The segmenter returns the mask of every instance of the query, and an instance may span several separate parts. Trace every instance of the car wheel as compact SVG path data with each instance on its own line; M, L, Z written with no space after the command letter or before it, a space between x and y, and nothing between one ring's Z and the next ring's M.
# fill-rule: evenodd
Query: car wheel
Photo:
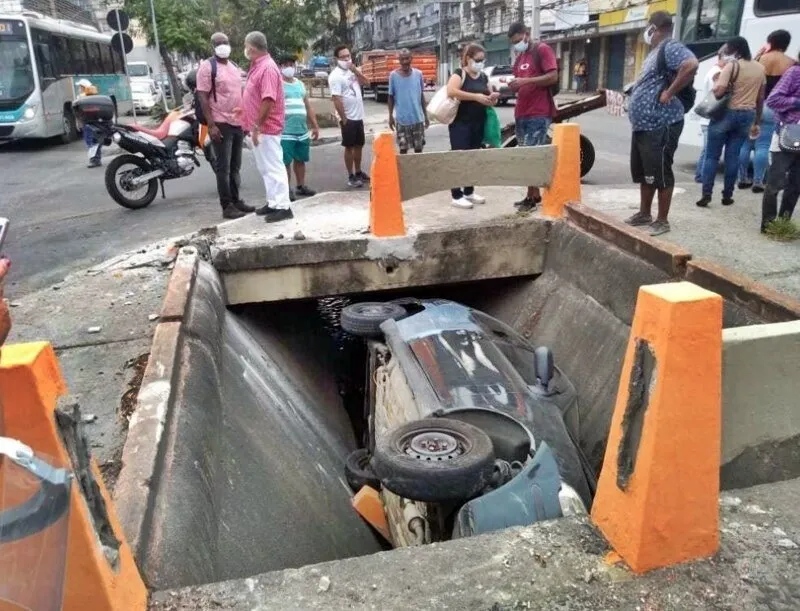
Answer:
M436 503L468 500L476 496L484 489L492 474L495 456L491 440L487 434L475 426L462 422L445 418L428 418L404 424L378 439L372 461L373 468L384 488L406 499Z
M367 449L363 448L355 451L349 454L346 460L345 469L346 480L353 491L357 492L364 486L370 486L376 490L380 490L381 486L379 478L375 474L370 464L371 457Z
M341 315L341 326L343 330L353 335L361 337L377 337L381 336L380 325L387 320L399 320L407 315L406 310L399 304L379 302L366 302L349 305L343 309Z

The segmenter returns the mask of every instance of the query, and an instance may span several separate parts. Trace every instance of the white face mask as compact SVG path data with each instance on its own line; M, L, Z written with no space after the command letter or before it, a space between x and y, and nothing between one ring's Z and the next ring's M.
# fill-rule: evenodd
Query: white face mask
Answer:
M245 47L244 52L244 57L248 60L252 59L251 58L251 54L249 48Z
M339 67L344 70L349 70L352 65L352 60L340 60L337 62Z
M521 41L513 45L513 50L518 53L522 53L526 51L528 49L529 43L528 41L524 40Z
M281 71L284 77L289 78L293 78L295 74L296 70L295 67L291 66L286 66L281 69Z
M644 32L643 37L643 41L646 45L651 46L653 41L653 37L657 29L653 26L649 26Z
M724 62L732 62L737 60L738 59L736 55L723 55L722 60Z
M223 59L229 59L231 52L231 46L228 44L223 44L215 46L215 54L218 58Z
M477 62L473 60L470 60L470 67L472 71L476 73L481 72L484 68L485 62L481 61L482 62Z

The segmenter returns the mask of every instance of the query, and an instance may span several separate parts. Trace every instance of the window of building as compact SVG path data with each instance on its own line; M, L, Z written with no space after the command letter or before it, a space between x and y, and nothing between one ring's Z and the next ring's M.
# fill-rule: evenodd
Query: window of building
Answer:
M796 0L755 0L754 5L754 13L758 16L760 16L787 13L793 13L800 12L800 6Z

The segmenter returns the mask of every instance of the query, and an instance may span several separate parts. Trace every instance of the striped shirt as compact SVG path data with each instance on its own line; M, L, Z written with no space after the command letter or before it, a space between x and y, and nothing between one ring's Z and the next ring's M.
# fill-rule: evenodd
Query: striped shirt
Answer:
M243 129L248 130L253 128L260 112L262 102L269 99L274 102L270 113L262 125L258 126L262 134L278 136L282 134L284 123L284 111L285 107L282 89L283 78L275 62L268 53L255 59L251 63L243 96L244 118Z
M307 114L305 103L306 89L302 81L294 79L290 82L284 80L283 85L285 100L285 124L282 136L282 140L301 141L307 140L311 137L308 131Z

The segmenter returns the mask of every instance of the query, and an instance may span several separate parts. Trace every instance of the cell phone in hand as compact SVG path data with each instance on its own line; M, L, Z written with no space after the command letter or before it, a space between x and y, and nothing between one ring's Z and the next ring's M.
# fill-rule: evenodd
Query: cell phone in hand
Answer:
M0 252L2 252L2 247L8 231L9 225L9 219L2 217L0 217Z

